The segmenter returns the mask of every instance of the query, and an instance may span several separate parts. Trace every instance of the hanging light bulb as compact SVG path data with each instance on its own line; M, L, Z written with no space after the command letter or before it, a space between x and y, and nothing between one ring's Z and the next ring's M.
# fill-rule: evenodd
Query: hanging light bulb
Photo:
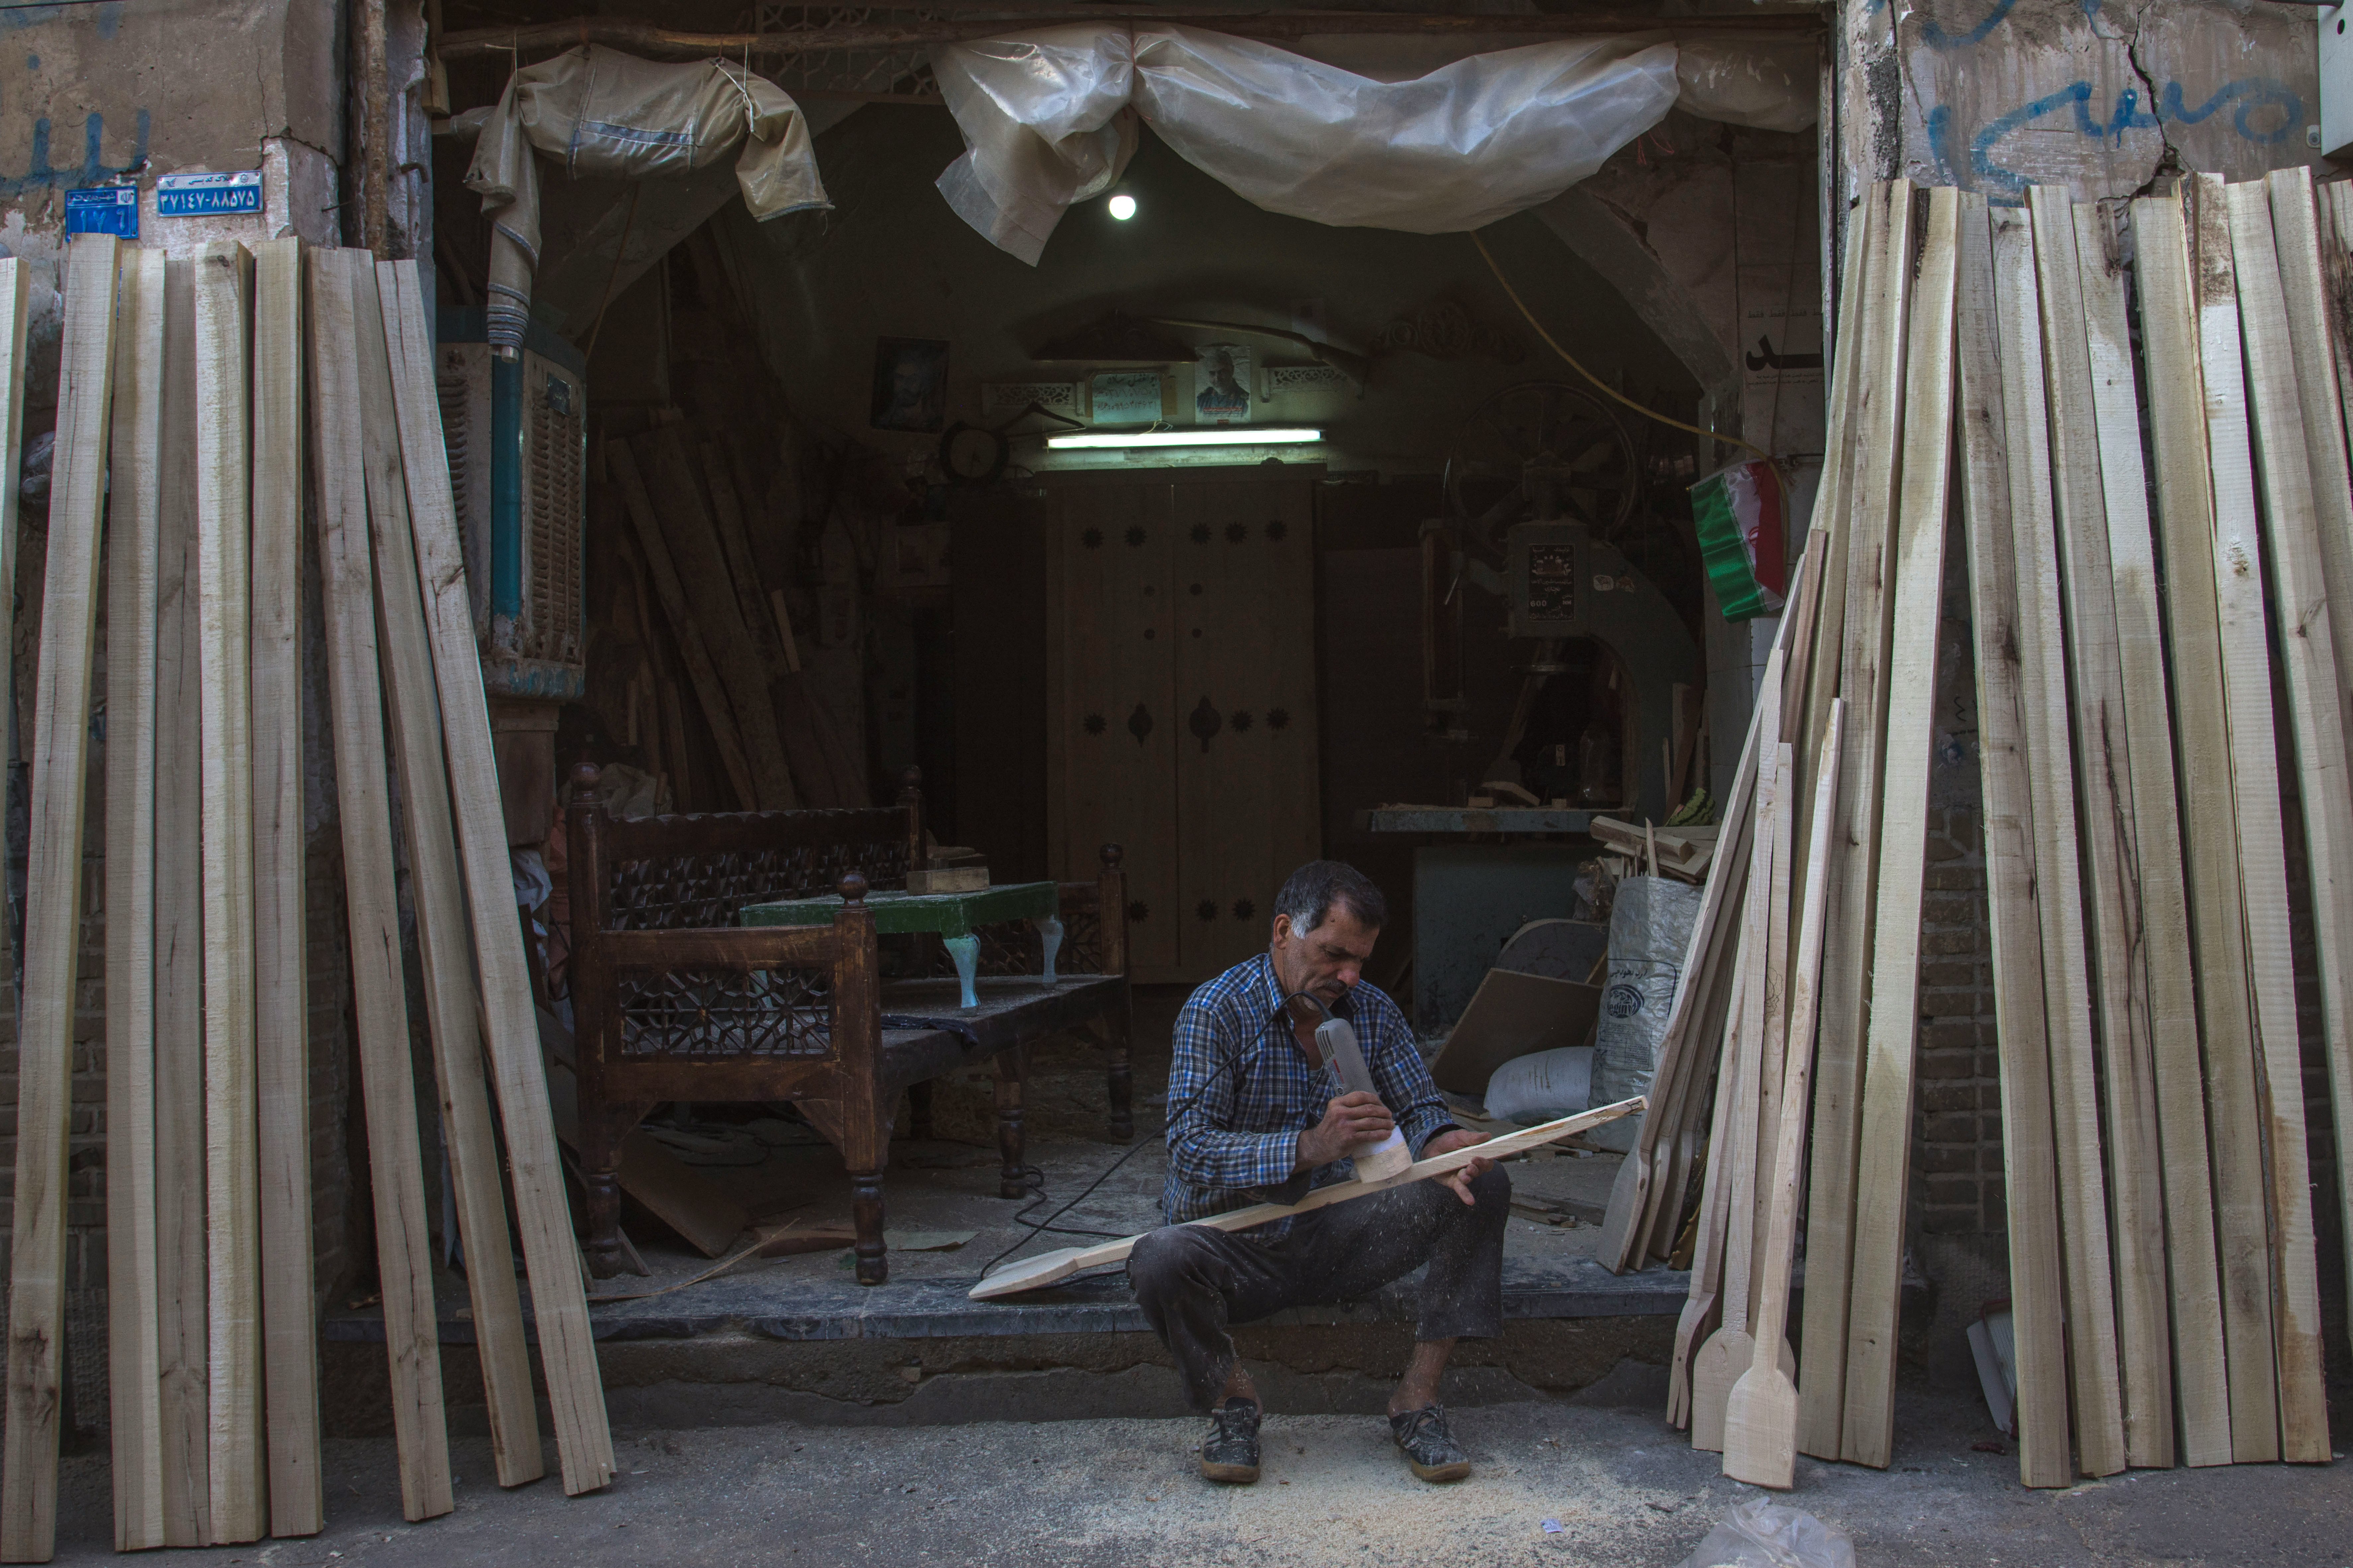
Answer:
M1124 193L1111 195L1107 204L1110 216L1115 220L1124 222L1132 219L1136 213L1138 205L1134 197Z

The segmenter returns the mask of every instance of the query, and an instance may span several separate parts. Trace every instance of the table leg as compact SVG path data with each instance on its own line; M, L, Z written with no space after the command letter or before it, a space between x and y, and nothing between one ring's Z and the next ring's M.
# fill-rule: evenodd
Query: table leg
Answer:
M976 935L944 938L944 943L953 961L961 987L960 1006L967 1010L977 1006L975 983L980 939Z
M995 1097L1001 1165L1000 1195L1008 1200L1030 1196L1025 1160L1024 1093L1026 1079L1026 1047L1016 1046L999 1054L995 1062Z
M1040 935L1043 956L1043 978L1050 985L1057 980L1056 964L1058 953L1064 936L1064 926L1058 917L1038 917L1033 922Z

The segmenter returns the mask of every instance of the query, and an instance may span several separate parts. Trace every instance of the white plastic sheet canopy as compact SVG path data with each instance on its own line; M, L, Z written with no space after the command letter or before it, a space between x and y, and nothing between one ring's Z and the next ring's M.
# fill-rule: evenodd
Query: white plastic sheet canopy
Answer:
M1457 58L1404 80L1382 80L1259 42L1180 26L1133 27L1078 23L932 50L933 70L968 148L937 182L955 212L999 247L1034 265L1065 209L1114 184L1135 150L1139 117L1180 155L1261 208L1328 224L1438 234L1475 228L1552 199L1679 106L1698 116L1772 130L1800 131L1816 120L1815 45L1667 42L1646 37L1554 40Z
M513 348L522 341L540 252L539 174L533 150L558 157L572 174L636 178L688 174L743 147L734 167L746 205L755 219L829 205L818 174L811 133L795 101L775 84L723 59L662 65L607 48L586 45L516 71L482 128L465 184L479 194L493 230L486 310L491 345Z

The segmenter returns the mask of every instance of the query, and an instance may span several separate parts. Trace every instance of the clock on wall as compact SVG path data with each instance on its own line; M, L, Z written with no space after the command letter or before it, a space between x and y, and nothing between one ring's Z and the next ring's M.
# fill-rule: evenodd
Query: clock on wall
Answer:
M939 458L942 468L953 482L971 484L986 483L1000 476L1007 465L1010 443L1000 431L961 422L949 426L941 438Z

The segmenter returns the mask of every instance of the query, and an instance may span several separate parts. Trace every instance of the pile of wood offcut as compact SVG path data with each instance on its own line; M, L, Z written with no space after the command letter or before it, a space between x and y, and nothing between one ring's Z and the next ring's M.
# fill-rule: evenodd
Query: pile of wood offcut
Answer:
M2352 186L2316 187L2302 168L2242 185L2192 174L2172 195L2085 205L2042 187L2011 209L1956 190L1876 185L1850 226L1822 494L1737 773L1644 1128L1609 1209L1602 1258L1619 1269L1692 1248L1691 1294L1676 1338L1670 1415L1740 1480L1788 1487L1798 1453L1883 1467L1889 1462L1911 1147L1938 630L1947 613L1973 626L2021 1479L2050 1488L2135 1467L2328 1459L2304 1087L2306 1054L2324 1067L2337 1129L2353 1128L2353 804L2343 694L2353 689ZM2299 1039L2289 908L2308 899L2322 1014L2316 1039ZM1966 605L1945 605L1947 547L1966 552Z
M109 1329L115 1538L119 1548L246 1542L323 1526L311 1188L301 648L304 512L316 528L357 1038L404 1512L418 1521L453 1509L395 874L395 835L405 837L433 1049L500 1483L522 1484L544 1471L513 1245L520 1239L567 1492L604 1487L614 1462L527 978L417 267L285 241L215 244L185 261L83 235L67 252L58 421L37 656L4 1455L0 1453L0 1561L47 1561L55 1541L71 1058L91 713L102 696ZM16 497L28 279L0 261L0 499ZM0 513L0 542L16 537L13 504Z

